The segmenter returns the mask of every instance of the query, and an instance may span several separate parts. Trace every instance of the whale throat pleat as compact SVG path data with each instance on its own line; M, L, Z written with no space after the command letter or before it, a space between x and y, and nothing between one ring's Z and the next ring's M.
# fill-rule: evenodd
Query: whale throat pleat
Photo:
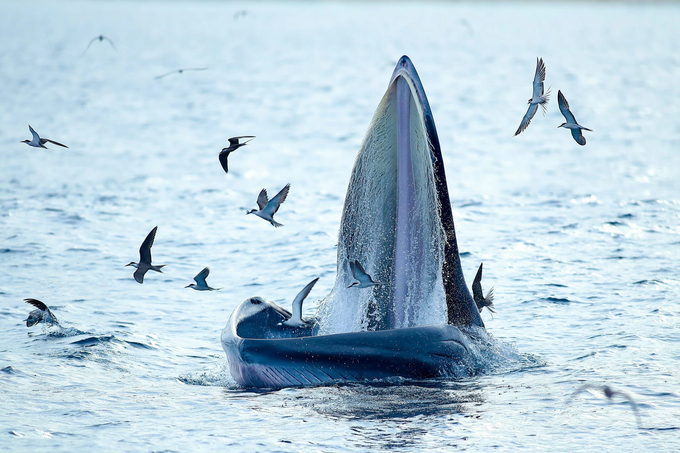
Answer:
M439 216L438 199L432 165L432 157L422 111L415 99L411 81L399 76L390 86L380 102L356 160L346 197L338 243L338 266L335 288L319 306L320 333L334 333L367 330L382 330L447 322L446 301L442 279L442 268L445 237ZM366 289L346 288L353 281L348 264L349 259L357 259L374 279L385 284Z

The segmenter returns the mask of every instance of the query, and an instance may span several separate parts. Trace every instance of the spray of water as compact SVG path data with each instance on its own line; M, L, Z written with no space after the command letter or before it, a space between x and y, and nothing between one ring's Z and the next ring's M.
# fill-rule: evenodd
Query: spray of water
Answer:
M414 99L412 82L406 78L396 78L380 102L355 162L346 197L338 242L337 278L333 290L320 305L317 316L322 334L419 326L446 322L446 304L441 272L445 237L441 225L430 150L421 107ZM359 260L374 279L385 284L366 289L348 288L353 280L348 262L355 259ZM400 114L402 122L407 120L411 155L399 159L399 137L397 124ZM412 180L411 201L407 203L399 189L398 181L406 160ZM399 204L407 206L406 214L398 219Z

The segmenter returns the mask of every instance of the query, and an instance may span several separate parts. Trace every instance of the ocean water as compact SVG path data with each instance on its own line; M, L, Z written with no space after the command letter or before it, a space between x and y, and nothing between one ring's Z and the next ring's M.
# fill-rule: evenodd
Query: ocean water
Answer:
M404 3L45 2L0 2L0 451L305 451L650 451L680 451L680 48L678 4ZM482 313L497 347L488 354L487 373L459 380L373 382L266 391L239 388L230 376L218 336L233 309L247 297L260 296L286 306L310 279L321 277L304 307L308 316L333 286L336 269L336 244L343 200L356 152L399 56L410 55L427 91L442 144L463 266L469 284L480 262L484 261L484 289L495 287L497 314ZM512 137L526 109L537 55L544 58L552 94L547 115L537 114L527 131ZM278 229L246 213L264 186L273 194L290 181L292 190L276 218L286 226ZM125 264L137 259L140 241L157 224L154 262L167 265L163 274L150 272L141 286ZM561 88L579 122L589 128L586 147L579 147L564 128L555 98ZM44 300L61 321L61 327L26 329L27 297ZM609 401L596 391L569 398L584 383L609 386L630 395L638 404L641 424L624 398ZM256 139L230 156L230 174L224 175L216 156L234 135L257 135ZM27 125L70 148L37 149L18 142L30 137ZM212 269L208 282L222 291L205 293L184 288L205 265ZM89 41L102 33L116 43L96 42L83 54ZM176 68L207 68L153 79Z

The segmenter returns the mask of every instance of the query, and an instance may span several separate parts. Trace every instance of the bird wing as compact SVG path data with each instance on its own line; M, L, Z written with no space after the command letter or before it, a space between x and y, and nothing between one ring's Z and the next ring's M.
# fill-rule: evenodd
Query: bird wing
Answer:
M179 71L176 70L154 77L154 79L159 79L163 78L167 76L175 73Z
M112 40L109 38L102 35L101 38L109 42L114 49L115 50L117 51L117 49Z
M358 276L366 276L370 278L363 267L358 260L355 260L355 270L354 275L357 280L359 279Z
M24 299L25 303L26 303L30 304L39 309L45 311L49 310L47 306L41 301L36 299L28 298L29 299Z
M33 140L38 140L36 141L41 142L41 139L35 130L29 125L28 126L30 131L33 137Z
M351 273L353 278L356 279L356 260L349 260L349 264Z
M89 49L92 44L93 43L100 38L98 37L100 36L96 37L91 40L86 48L81 55L81 56L85 54Z
M42 144L49 142L56 145L66 148L68 148L69 147L58 142L51 140L52 139L41 138L40 140Z
M149 268L144 267L140 267L133 273L134 278L138 283L143 284L144 277Z
M558 89L558 102L559 108L561 112L565 118L569 123L576 123L575 117L570 110L569 104L563 94Z
M546 69L542 58L537 58L536 70L533 82L533 96L534 98L542 96L544 93L544 84L546 73Z
M538 109L538 104L530 104L528 109L522 120L522 121L515 134L513 135L517 136L527 128L535 115Z
M290 186L289 182L285 187L278 192L276 196L271 199L263 211L271 211L271 215L274 215L278 210L281 204L286 200Z
M210 271L209 267L206 267L200 271L194 278L194 279L198 285L202 284L207 286L206 279L209 275Z
M43 311L36 309L37 310L32 310L25 321L26 322L26 326L30 328L31 327L42 321L42 317Z
M294 320L300 320L301 322L302 306L303 302L311 291L314 286L319 278L315 278L302 289L295 298L292 305L292 314L291 318Z
M140 255L140 264L143 263L151 264L152 260L151 252L151 248L154 242L156 233L158 227L156 225L149 233L140 247L139 251Z
M483 293L482 289L481 282L483 271L483 263L481 263L475 276L472 284L473 298L476 302L479 300L483 299Z
M239 140L241 139L248 138L252 139L257 137L253 136L235 136L237 137L233 137L229 138L229 142L232 146L233 145L239 144ZM248 142L243 143L244 144Z
M228 156L230 152L225 149L219 154L219 160L223 169L227 174L228 172Z
M268 196L266 188L263 188L259 194L257 199L257 203L260 211L263 211L268 204L269 202Z
M586 143L586 139L584 135L582 133L580 129L571 129L571 132L572 136L577 143L583 147Z

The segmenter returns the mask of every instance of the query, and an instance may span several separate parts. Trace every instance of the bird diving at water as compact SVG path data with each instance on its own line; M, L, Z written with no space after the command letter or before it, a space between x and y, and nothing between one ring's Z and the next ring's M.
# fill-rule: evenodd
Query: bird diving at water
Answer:
M206 267L199 272L194 278L195 283L191 283L184 288L191 288L195 290L202 291L216 291L222 288L215 288L211 287L207 284L206 280L210 272L210 268L206 266Z
M253 139L257 137L254 136L238 136L229 138L229 147L223 148L219 155L219 160L223 169L224 169L225 173L228 173L228 157L230 153L245 145ZM242 139L249 139L242 142L238 141Z
M140 247L139 251L140 257L139 263L131 262L125 266L132 266L137 269L133 275L135 279L138 283L143 284L144 278L147 271L151 270L162 273L161 268L166 265L153 265L152 263L151 248L154 242L156 232L158 227L156 225L149 233Z
M638 428L641 428L641 421L638 407L635 401L628 393L621 391L613 390L610 386L606 385L603 386L590 384L584 384L572 394L571 398L567 401L569 402L579 394L587 390L594 390L603 392L604 396L610 401L613 401L614 396L619 396L627 400L636 417Z
M558 99L559 109L567 121L559 126L558 127L563 127L571 130L571 133L574 139L579 145L584 146L586 143L586 139L581 130L593 131L578 124L573 114L570 110L569 104L563 94L558 89Z
M59 324L56 317L46 305L42 301L35 299L29 298L24 300L25 302L37 308L30 312L25 322L27 327L31 327L41 322L51 325L55 324Z
M209 69L207 67L203 67L201 68L184 68L176 70L154 77L154 79L160 79L173 74L178 73L176 74L181 74L186 71L201 71Z
M355 286L358 288L366 288L377 285L381 285L384 283L374 281L370 275L365 271L363 267L358 260L350 260L349 263L352 277L356 280L347 287L350 288Z
M81 56L85 54L89 49L92 44L97 41L101 41L99 42L105 41L109 42L109 43L113 49L117 51L117 49L112 40L107 37L103 35L99 35L91 40L88 45L84 52L81 55Z
M298 294L295 298L292 305L292 314L290 318L282 322L282 324L292 327L300 327L310 323L302 319L302 306L303 302L311 291L314 286L319 278L317 277L304 287Z
M29 124L28 126L30 131L32 135L32 140L24 140L20 143L25 143L30 146L35 147L39 147L43 148L48 149L45 145L45 143L51 143L65 148L69 147L58 142L45 138L41 138L35 130Z
M494 288L492 287L488 292L485 298L481 284L483 269L483 263L480 263L477 273L472 284L473 299L480 313L485 306L492 313L496 313L493 305L494 295Z
M267 191L264 187L258 196L257 203L260 210L254 209L250 210L245 214L253 214L270 222L275 227L283 226L283 224L276 222L273 218L274 215L278 210L281 204L286 200L290 187L290 183L289 183L270 200L269 201Z
M549 100L550 88L544 95L544 84L546 73L546 69L542 58L537 58L537 62L535 74L533 82L533 93L532 98L528 100L529 107L519 127L514 135L517 136L527 128L537 111L539 105L542 107L544 116L547 110L547 104Z

